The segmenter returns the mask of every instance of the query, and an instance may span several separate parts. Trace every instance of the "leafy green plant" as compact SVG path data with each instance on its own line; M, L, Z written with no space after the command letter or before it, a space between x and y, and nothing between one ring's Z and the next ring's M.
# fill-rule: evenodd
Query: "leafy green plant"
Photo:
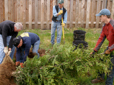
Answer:
M61 45L55 44L51 50L45 56L41 57L38 59L36 55L33 59L27 59L27 60L24 65L24 68L22 68L18 67L17 71L21 71L20 74L16 74L16 78L17 84L22 85L81 85L85 82L84 77L85 79L88 77L87 73L90 72L90 75L91 73L92 77L96 77L98 73L98 71L102 73L103 73L107 74L109 71L108 69L110 61L110 57L103 54L96 54L95 53L94 58L90 56L91 49L83 49L85 48L80 49L78 48L77 50L73 51L74 49L75 48L67 43L65 45Z

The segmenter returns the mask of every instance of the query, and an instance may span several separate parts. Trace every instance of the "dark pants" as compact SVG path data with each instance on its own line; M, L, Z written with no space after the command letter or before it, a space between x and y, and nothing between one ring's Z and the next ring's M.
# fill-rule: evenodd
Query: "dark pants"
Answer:
M106 81L106 85L113 85L113 81L114 73L114 66L111 66L110 66L109 70L111 70L111 71L107 77ZM114 65L114 54L110 54L110 56L111 58L112 56L111 61L113 64ZM112 68L111 69L111 67L112 67Z
M113 85L113 81L114 73L114 66L110 66L109 68L110 72L107 76L106 82L105 85ZM111 57L111 61L114 65L114 52L111 52L110 57ZM103 78L104 78L104 75L106 74L100 74L99 72L99 76Z

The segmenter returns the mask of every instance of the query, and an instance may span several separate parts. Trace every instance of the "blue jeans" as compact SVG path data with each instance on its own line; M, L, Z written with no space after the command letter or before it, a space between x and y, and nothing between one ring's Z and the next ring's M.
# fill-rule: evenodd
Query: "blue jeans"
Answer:
M28 56L24 56L24 53L25 49L26 48L22 47L20 52L20 54L21 52L20 57L16 57L16 60L22 62L20 63L24 63L26 61L26 57ZM37 54L39 59L40 56L38 52L39 47L40 43L40 40L39 40L35 42L33 46L33 51L32 52Z
M40 40L39 40L36 42L35 43L33 46L33 51L32 52L37 54L39 59L40 56L38 52L39 47L40 43Z
M1 64L5 56L4 49L3 39L1 33L0 36L0 64ZM15 47L13 45L10 55L11 59L13 59L13 56L15 51ZM7 39L7 45L8 47L11 37L12 36L8 36Z
M51 44L54 44L55 35L55 31L57 27L57 43L59 44L61 41L62 29L61 22L59 21L60 22L56 22L52 21L51 28Z
M107 77L106 81L106 85L113 85L113 81L114 73L114 66L113 66L112 65L112 70L110 66L109 70L111 70L111 71L109 75ZM114 54L111 54L110 57L111 57L111 61L113 64L114 65L114 58Z
M113 81L114 73L114 67L113 65L111 70L111 65L109 68L110 72L107 76L107 78L105 84L106 85L113 85ZM114 66L114 53L111 52L110 57L111 57L111 61L113 64ZM98 73L100 78L103 78L104 80L104 74L105 76L104 72L103 74Z

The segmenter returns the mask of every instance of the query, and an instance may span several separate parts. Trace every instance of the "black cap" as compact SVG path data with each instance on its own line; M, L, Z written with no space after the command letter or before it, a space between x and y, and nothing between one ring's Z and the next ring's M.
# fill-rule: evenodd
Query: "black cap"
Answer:
M19 44L21 39L21 36L17 36L19 37L13 39L13 44L16 48Z

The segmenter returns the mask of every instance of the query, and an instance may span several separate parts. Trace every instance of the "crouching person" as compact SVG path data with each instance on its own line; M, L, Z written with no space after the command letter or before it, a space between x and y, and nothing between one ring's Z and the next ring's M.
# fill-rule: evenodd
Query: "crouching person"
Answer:
M16 48L17 48L16 59L16 66L20 66L19 65L23 68L23 64L26 60L27 57L29 53L29 51L31 47L32 44L33 48L32 53L33 51L33 53L38 55L38 59L39 57L39 53L38 52L40 41L40 39L37 34L32 33L28 32L24 32L26 33L23 33L19 36L18 37L13 39L13 43Z

